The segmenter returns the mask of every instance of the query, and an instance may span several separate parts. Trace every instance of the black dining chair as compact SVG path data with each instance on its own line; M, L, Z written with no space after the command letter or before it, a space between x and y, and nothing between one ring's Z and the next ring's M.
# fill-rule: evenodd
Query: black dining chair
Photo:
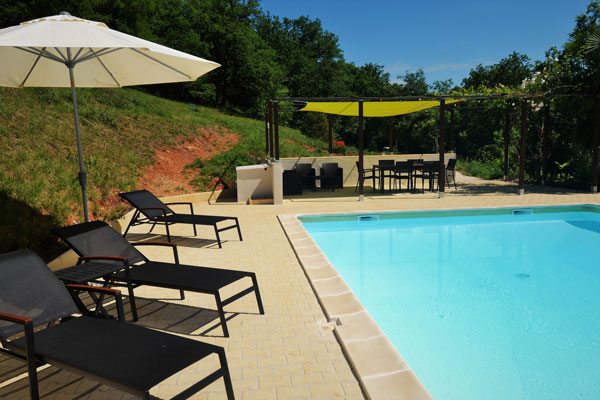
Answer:
M412 171L412 185L411 185L413 190L416 190L416 183L417 179L421 178L422 180L423 176L423 167L424 163L423 159L408 159L407 162L410 163Z
M396 164L396 171L395 169L396 176L395 178L397 182L397 186L396 187L397 191L402 191L402 181L406 179L406 186L407 190L412 190L412 174L413 172L412 163L408 161L397 161Z
M376 176L373 168L366 168L368 169L363 168L363 178L366 182L367 178L372 180L372 188L374 192L376 189ZM357 179L355 188L355 192L357 191L360 181L360 174L359 163L360 162L356 161L356 168L358 173L357 175Z
M455 187L455 191L457 188L455 177L456 159L450 159L446 167L446 182L449 182L449 178L452 177L452 180Z
M422 189L424 193L424 183L426 179L428 182L430 192L434 190L434 184L437 180L439 186L439 179L438 181L439 171L439 161L425 161L423 165L423 170L421 178L422 178Z
M385 178L388 178L388 186L391 191L392 189L392 182L395 188L396 179L395 166L395 160L379 160L377 170L378 168L378 176L380 183L380 191L383 193L385 186Z

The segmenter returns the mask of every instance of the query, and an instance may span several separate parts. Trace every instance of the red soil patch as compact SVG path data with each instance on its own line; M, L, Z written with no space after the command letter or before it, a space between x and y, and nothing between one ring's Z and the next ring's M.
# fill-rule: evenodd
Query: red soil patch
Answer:
M240 136L231 132L221 133L212 128L205 127L200 130L200 134L191 138L180 138L178 143L175 147L155 150L154 163L146 167L141 171L141 177L137 182L137 188L146 189L158 196L193 193L197 190L190 183L194 173L185 171L185 167L198 159L208 159L221 152L229 150L240 140Z
M197 191L189 182L194 176L194 171L185 172L185 166L191 164L197 159L208 159L221 152L230 150L240 140L240 136L231 132L221 133L213 128L206 127L199 129L198 135L191 138L178 137L178 144L170 148L162 148L155 151L153 163L141 170L141 175L136 184L137 189L146 189L159 196L193 193ZM109 211L125 206L120 200L118 189L114 189L106 196L100 196L100 200L95 201L95 208L90 205L89 212L91 220L104 219ZM78 223L78 213L73 213L68 219L69 224ZM74 209L80 206L75 204ZM88 190L92 190L89 186Z

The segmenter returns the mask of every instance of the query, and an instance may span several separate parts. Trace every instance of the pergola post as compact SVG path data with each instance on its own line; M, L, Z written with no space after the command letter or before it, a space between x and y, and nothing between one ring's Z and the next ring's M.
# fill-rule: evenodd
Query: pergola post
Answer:
M268 111L269 110L265 111L265 154L269 155L269 115Z
M511 111L508 107L505 112L504 140L504 178L505 182L508 178L509 164L509 148L510 142L511 120Z
M359 201L364 201L364 143L363 120L363 101L359 99L358 125L359 133L358 131L359 157Z
M544 121L542 141L542 168L541 185L545 186L546 182L547 172L547 167L548 149L549 145L548 142L548 138L550 134L550 108L549 99L544 108Z
M328 119L328 142L329 154L331 155L333 152L333 139L332 128L333 122L332 118L333 118L331 114L329 114L327 115Z
M274 130L275 150L275 159L278 163L280 157L279 150L279 112L278 101L275 101L273 105L274 107L273 111L274 115Z
M446 127L445 104L445 99L440 99L440 115L439 138L439 160L438 183L438 188L439 198L444 198L445 194L445 178L446 174L445 163L445 131Z
M525 191L525 186L524 181L525 171L526 141L527 119L527 113L528 109L527 105L527 101L524 97L521 101L521 130L520 153L520 158L519 181L519 195L524 195Z
M598 152L600 132L600 99L596 98L595 116L594 121L593 144L593 149L592 169L593 167L592 176L592 185L591 189L592 193L597 193L598 185Z
M453 105L450 109L450 118L449 139L449 150L452 151L456 152L454 140L454 136L455 118L455 109Z
M271 160L275 159L274 158L274 154L273 125L273 102L271 99L268 104L268 115L269 137L269 155Z
M390 154L393 150L394 138L394 117L392 116L390 117L389 118L389 146Z

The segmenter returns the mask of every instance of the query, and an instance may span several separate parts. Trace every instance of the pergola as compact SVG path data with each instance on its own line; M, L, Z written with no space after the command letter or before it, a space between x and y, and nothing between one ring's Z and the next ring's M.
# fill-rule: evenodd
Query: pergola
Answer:
M600 142L600 97L593 95L533 95L498 94L494 95L448 96L424 96L347 98L343 97L309 98L292 97L269 100L265 115L266 151L272 160L279 161L279 113L285 111L313 111L327 114L329 123L329 152L332 153L332 115L354 116L358 118L359 176L359 199L364 200L364 176L363 172L364 140L363 126L365 117L390 117L390 149L393 143L393 117L432 108L439 107L440 116L439 123L439 196L444 198L445 188L445 161L446 111L447 105L461 101L475 101L495 99L511 99L520 100L521 116L519 159L519 194L524 196L525 184L525 168L528 100L549 98L559 96L596 97L595 119L593 137L592 162L593 166L591 191L596 194L598 186L598 149ZM548 137L550 129L550 104L546 102L544 109L544 120L542 138L542 183L546 180L546 162L548 155ZM507 108L505 117L504 136L504 175L506 180L508 174L508 161L511 121L511 111ZM279 102L291 102L305 105L301 108L296 110L279 110ZM454 143L454 106L450 110L450 143L452 148Z

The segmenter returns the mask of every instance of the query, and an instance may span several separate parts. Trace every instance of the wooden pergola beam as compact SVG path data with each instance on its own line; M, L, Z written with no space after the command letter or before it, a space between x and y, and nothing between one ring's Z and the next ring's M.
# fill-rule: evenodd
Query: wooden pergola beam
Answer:
M444 98L440 102L440 115L439 138L439 160L438 183L438 189L439 197L443 198L445 194L445 178L446 174L445 163L445 138L446 120L445 111L446 107Z
M525 185L524 181L525 173L525 167L526 145L527 119L527 114L528 108L526 99L522 97L521 102L521 130L520 153L519 183L519 195L524 195L525 191Z
M359 117L358 126L359 158L359 201L364 201L364 143L363 120L363 103L362 99L359 103Z

